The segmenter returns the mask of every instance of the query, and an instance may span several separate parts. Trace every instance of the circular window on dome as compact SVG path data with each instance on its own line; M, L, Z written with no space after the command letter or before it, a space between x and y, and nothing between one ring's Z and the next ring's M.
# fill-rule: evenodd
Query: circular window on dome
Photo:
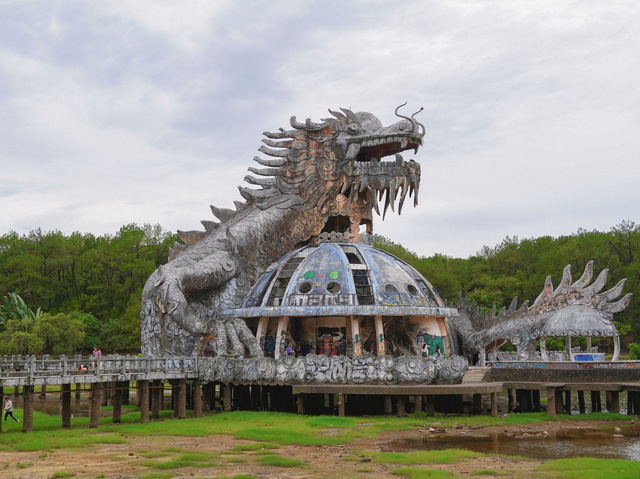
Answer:
M386 284L384 289L385 293L391 294L396 293L394 294L398 294L398 291L396 287L390 284Z
M407 290L412 296L416 296L418 295L418 291L416 287L410 284L408 285L407 286Z
M298 291L303 294L309 293L311 290L311 283L307 282L304 282L299 286Z
M327 291L332 294L336 294L340 292L341 288L341 287L340 283L334 282L330 282L327 286Z

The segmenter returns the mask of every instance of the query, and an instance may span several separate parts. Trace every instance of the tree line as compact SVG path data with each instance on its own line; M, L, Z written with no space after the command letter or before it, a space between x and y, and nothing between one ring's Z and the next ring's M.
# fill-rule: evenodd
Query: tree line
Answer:
M161 264L166 263L169 248L177 238L159 225L143 225L129 224L122 227L116 234L96 236L89 233L74 233L67 235L57 231L44 232L38 229L24 235L10 232L0 237L0 331L4 339L0 343L0 354L57 354L90 351L95 344L106 352L134 352L140 349L140 302L141 292L147 278Z
M166 263L168 250L177 238L159 225L129 225L122 226L116 234L98 236L88 233L64 234L58 231L43 232L39 229L23 235L12 232L0 236L0 333L4 339L0 343L0 354L71 354L75 352L89 352L95 344L106 352L137 352L140 347L140 296L146 280L159 265ZM558 284L565 264L571 264L574 277L579 277L588 261L594 258L596 274L602 269L609 268L610 272L607 289L626 276L625 292L637 293L640 280L640 226L630 221L624 221L607 232L579 230L573 234L556 238L549 236L523 239L508 237L494 247L485 246L475 254L465 259L436 254L429 257L421 256L382 236L375 235L375 246L396 255L420 271L434 286L441 296L451 304L461 291L482 308L508 306L514 296L519 296L519 305L526 299L534 300L542 290L547 274L551 274L554 284ZM634 298L627 310L615 316L618 328L628 341L637 341L640 336L640 300Z

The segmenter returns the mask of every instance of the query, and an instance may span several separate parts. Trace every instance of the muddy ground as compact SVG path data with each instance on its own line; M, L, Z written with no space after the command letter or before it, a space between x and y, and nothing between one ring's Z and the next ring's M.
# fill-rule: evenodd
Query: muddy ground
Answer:
M29 478L40 479L56 477L93 478L128 478L161 477L162 473L171 473L176 478L205 478L232 477L239 474L250 474L260 478L341 478L356 479L362 477L399 478L391 472L401 466L375 463L359 451L386 451L394 440L412 437L419 438L430 435L446 437L480 435L496 432L505 432L510 435L534 435L544 431L597 428L605 425L610 428L629 424L628 422L571 420L536 423L531 425L472 427L455 427L444 430L426 427L410 431L389 432L375 439L360 440L339 446L282 446L274 452L280 456L301 459L307 466L288 468L262 465L257 462L264 452L232 452L234 445L251 443L223 435L203 437L154 436L150 437L129 437L126 444L93 445L81 450L60 450L48 452L0 452L0 478ZM429 465L425 467L450 471L460 477L470 477L483 470L482 477L545 477L535 470L544 461L531 459L490 456L483 456L448 465ZM185 467L163 470L145 465L148 461L156 462L177 458L177 453L154 458L149 456L168 448L211 453L214 464L207 467Z

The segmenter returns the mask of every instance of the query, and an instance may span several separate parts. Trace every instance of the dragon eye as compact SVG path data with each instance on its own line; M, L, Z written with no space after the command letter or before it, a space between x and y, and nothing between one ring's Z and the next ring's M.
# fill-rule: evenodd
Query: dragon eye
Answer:
M354 123L349 123L346 127L347 131L350 133L354 134L358 132L359 131L359 127L358 124Z

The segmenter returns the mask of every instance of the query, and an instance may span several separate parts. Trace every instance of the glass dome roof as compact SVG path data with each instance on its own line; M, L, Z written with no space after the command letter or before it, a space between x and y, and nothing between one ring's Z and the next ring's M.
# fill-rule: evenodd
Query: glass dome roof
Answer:
M450 316L458 313L454 308L447 308L430 283L412 267L393 255L365 244L343 243L325 243L317 246L308 246L287 254L269 267L256 283L239 308L223 310L221 315L229 317L292 316L390 315L419 315Z

